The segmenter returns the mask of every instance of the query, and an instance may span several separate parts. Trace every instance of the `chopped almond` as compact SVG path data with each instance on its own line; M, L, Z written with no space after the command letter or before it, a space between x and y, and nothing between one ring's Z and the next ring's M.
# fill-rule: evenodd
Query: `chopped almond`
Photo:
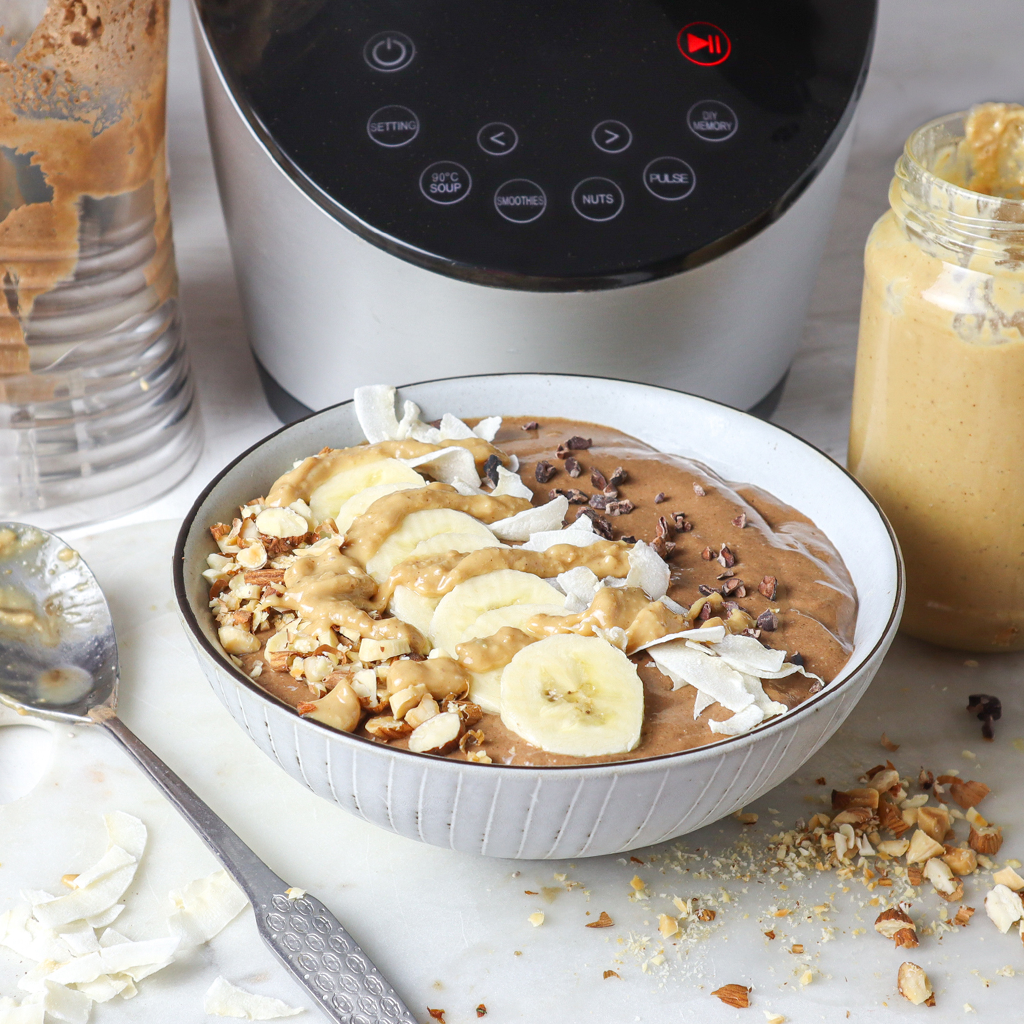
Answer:
M975 912L975 909L971 907L961 906L953 919L953 923L965 927Z
M950 784L949 794L960 807L966 809L972 807L981 802L991 791L989 787L982 783L971 780L964 782L955 779Z
M898 990L903 997L915 1005L923 1003L934 1006L934 998L932 986L926 973L920 966L910 962L905 962L899 966L898 975Z
M834 811L840 811L852 807L866 807L873 810L879 806L879 790L872 788L862 788L845 791L832 790L832 807Z
M598 919L585 925L585 927L592 928L601 928L612 927L614 923L610 916L604 911L602 911Z
M737 984L728 984L710 993L720 999L724 1003L735 1008L745 1008L749 1007L749 994L751 990L744 986Z
M978 864L976 852L972 849L961 847L953 847L947 845L942 859L950 868L955 875L962 876L970 875L976 871Z
M1024 890L1024 879L1012 867L1006 867L994 873L993 878L994 883L1003 885L1015 892L1019 892Z
M969 841L970 847L979 854L992 855L998 852L1002 844L1002 836L1001 827L997 826L986 825L979 828L972 827L970 832Z
M899 744L894 743L890 740L885 732L883 732L880 741L881 745L889 752L896 752L899 748Z
M936 842L941 843L950 826L950 818L948 810L944 807L932 807L924 806L918 809L917 818L917 827Z
M613 977L619 978L621 977L615 970L608 969L603 972L603 979L607 979Z
M916 924L902 908L898 906L886 910L879 914L874 924L875 930L885 938L894 938L902 931L916 932ZM913 944L917 945L916 936Z
M908 864L924 863L933 857L940 856L945 852L943 846L919 829L914 832L906 855Z

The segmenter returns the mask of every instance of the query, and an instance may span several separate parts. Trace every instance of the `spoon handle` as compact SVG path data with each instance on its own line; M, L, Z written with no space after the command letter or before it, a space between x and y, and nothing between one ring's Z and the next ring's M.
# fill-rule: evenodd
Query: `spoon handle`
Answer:
M180 812L246 894L254 909L258 931L266 944L311 995L330 1019L346 1024L417 1024L416 1019L376 968L334 916L319 900L307 894L290 899L287 884L267 867L224 821L115 715L93 716L120 744Z

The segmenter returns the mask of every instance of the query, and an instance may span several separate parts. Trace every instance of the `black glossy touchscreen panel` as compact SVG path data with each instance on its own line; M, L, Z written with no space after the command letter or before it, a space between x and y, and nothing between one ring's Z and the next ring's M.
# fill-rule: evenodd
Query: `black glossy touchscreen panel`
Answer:
M845 125L865 74L875 18L875 0L558 0L281 0L273 4L242 0L204 0L204 24L235 97L288 172L335 217L391 252L440 271L508 287L605 287L648 279L698 264L743 240L779 214L814 176Z

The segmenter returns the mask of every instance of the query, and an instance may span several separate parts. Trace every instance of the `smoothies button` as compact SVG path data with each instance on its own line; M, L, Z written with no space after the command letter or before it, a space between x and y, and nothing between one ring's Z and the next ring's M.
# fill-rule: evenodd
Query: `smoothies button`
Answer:
M505 219L516 224L526 224L538 219L545 211L547 203L546 194L539 185L526 179L513 179L502 184L496 191L494 197L495 210Z
M582 180L572 191L572 205L579 215L590 221L603 222L612 220L623 210L624 198L622 191L616 183L608 179L600 177L593 177Z
M422 173L419 180L419 187L424 196L432 202L443 205L451 205L459 202L469 194L472 186L472 179L467 169L457 163L448 161L439 161L428 166Z

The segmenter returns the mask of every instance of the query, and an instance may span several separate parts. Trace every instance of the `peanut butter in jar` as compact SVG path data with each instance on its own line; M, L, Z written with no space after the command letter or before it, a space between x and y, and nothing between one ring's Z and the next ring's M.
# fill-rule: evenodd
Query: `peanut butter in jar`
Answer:
M989 103L930 122L913 132L897 165L889 196L891 208L874 226L866 246L864 283L848 466L879 502L895 529L906 562L908 590L902 628L909 635L944 646L970 651L1002 651L1024 649L1024 106Z

